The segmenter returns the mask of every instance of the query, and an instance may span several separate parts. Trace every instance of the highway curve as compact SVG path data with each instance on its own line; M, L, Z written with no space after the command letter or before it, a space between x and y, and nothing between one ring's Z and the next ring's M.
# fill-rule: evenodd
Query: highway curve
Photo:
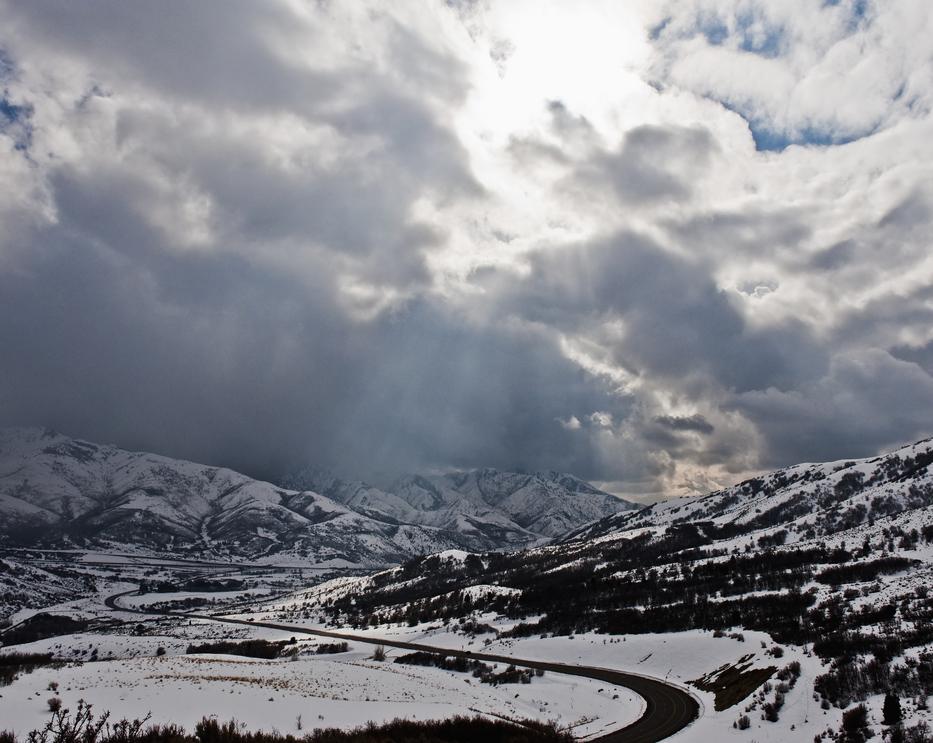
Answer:
M178 612L153 611L140 608L127 608L117 603L118 598L138 592L133 590L106 597L105 605L112 610L149 615L184 617L280 630L295 634L303 634L439 654L517 666L594 679L628 688L642 697L647 702L643 715L631 724L592 740L602 743L654 743L669 737L692 723L699 715L699 704L693 696L669 683L649 677L608 669L543 661L529 660L494 654L443 648L415 643L307 628L263 621L252 621Z

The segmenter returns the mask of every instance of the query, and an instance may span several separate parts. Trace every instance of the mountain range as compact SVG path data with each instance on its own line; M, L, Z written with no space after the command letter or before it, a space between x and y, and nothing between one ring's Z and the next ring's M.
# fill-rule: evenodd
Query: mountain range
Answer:
M325 471L307 468L282 480L280 484L292 490L309 490L319 493L356 511L378 520L420 525L458 532L480 532L492 540L513 544L560 537L578 526L611 515L636 509L635 504L614 497L571 475L552 471L529 473L504 472L489 468L435 475L405 475L384 491L360 481L344 481Z
M44 428L0 430L0 544L34 547L115 550L215 559L342 566L375 566L398 562L413 556L456 548L477 551L508 549L542 543L593 520L635 507L570 475L551 472L527 474L482 470L435 476L407 476L389 493L358 482L343 482L308 468L276 485L226 469L74 439Z
M623 645L632 667L663 675L704 694L706 729L763 732L774 740L867 740L849 736L852 718L861 708L879 736L882 706L892 694L905 701L905 723L926 725L933 670L933 438L875 457L793 465L699 497L671 499L635 510L573 477L551 472L524 474L489 470L403 477L384 490L308 468L271 484L228 470L80 441L38 429L0 431L0 546L24 545L224 559L246 574L265 562L276 588L264 597L237 593L226 606L198 595L205 583L186 588L190 567L163 577L172 591L158 596L177 605L222 607L240 620L344 628L408 638L419 633L461 634L463 646L496 644L502 648L556 648L579 660L578 648L618 659ZM72 613L75 601L149 582L154 560L132 575L121 565L111 574L73 559L0 549L0 620L19 638L32 610L58 603ZM337 566L396 565L365 575L306 576L285 566L313 563ZM683 654L708 655L695 665Z

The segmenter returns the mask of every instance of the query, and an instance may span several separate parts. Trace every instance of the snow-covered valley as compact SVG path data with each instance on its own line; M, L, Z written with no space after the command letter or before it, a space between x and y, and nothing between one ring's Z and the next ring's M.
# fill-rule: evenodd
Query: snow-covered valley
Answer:
M552 721L579 739L595 740L650 718L653 705L630 686L572 674L594 668L657 681L697 706L698 713L684 712L676 732L654 732L645 740L803 741L901 735L908 741L924 741L933 684L933 605L928 591L933 571L932 443L926 440L877 458L792 467L699 499L665 502L640 511L607 516L542 546L510 552L475 552L452 546L375 572L346 560L326 561L291 550L249 561L242 555L182 551L179 556L151 545L116 549L7 544L0 555L4 615L0 660L20 654L45 659L13 671L10 685L0 687L0 726L23 736L49 718L51 698L72 709L82 699L114 715L193 727L204 715L237 720L248 728L294 735L322 727L352 728L368 721L425 720L477 714L493 719ZM332 519L330 539L338 539L340 519Z

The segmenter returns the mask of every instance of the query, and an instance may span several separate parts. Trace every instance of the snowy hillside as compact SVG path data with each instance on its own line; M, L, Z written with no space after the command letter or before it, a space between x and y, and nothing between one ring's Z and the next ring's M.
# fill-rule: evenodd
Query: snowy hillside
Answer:
M586 540L607 535L622 535L631 530L691 523L698 524L710 538L723 538L755 533L773 533L773 543L793 543L834 534L864 523L871 523L881 518L933 503L933 439L926 439L874 458L792 466L698 498L681 498L658 502L636 513L625 513L612 516L569 533L564 539Z

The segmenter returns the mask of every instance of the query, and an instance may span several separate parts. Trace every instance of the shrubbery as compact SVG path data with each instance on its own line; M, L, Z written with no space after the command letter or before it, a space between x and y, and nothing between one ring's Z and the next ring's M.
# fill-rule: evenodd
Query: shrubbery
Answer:
M108 712L96 717L91 706L81 701L73 714L68 710L56 711L45 727L28 734L27 743L412 743L471 743L480 739L486 743L572 743L574 737L552 724L528 720L516 723L488 719L478 716L471 718L460 716L444 720L419 722L404 720L397 720L381 725L370 723L354 730L319 729L302 736L285 735L260 731L253 732L245 731L233 720L222 724L215 719L203 718L191 735L178 725L147 725L148 719L129 721L125 719L110 725ZM12 734L0 732L0 743L16 743Z
M510 665L503 671L497 673L493 666L474 659L470 659L460 656L447 656L435 653L418 651L413 653L397 657L394 662L404 664L435 667L454 672L465 673L469 672L483 683L495 685L514 683L530 683L536 672L531 669L521 668ZM543 675L543 671L538 671L537 675Z
M186 651L189 654L203 653L208 654L226 654L265 659L272 659L280 656L285 648L295 643L288 641L279 641L275 642L259 639L252 639L243 641L220 641L195 645L189 645Z
M10 652L0 654L0 687L11 684L21 673L28 673L40 667L60 665L60 663L54 660L51 654Z
M894 666L874 658L862 662L849 657L837 658L827 672L817 677L814 682L814 690L831 703L843 708L855 701L860 701L876 694L894 694L910 697L926 697L933 692L933 651L923 651L915 658L907 657Z
M836 566L824 570L816 576L817 580L826 584L837 585L859 581L861 582L874 580L880 575L900 572L917 563L917 561L899 557L886 557L870 561Z
M31 617L6 632L3 637L3 644L8 645L24 644L51 637L72 634L85 631L91 623L83 619L76 619L66 616L42 612Z

